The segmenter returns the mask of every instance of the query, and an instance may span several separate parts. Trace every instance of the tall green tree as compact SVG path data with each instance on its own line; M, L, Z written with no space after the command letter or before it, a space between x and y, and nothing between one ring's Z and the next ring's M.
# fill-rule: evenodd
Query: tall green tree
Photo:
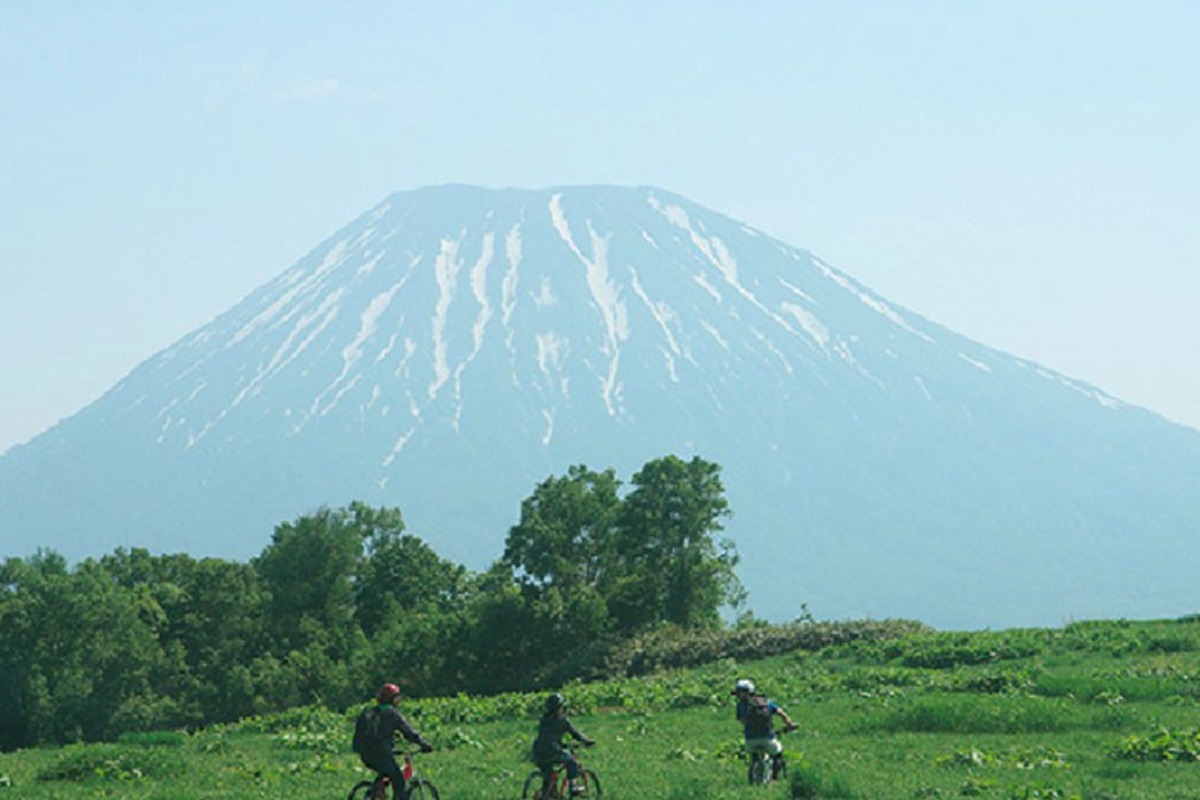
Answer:
M469 574L465 567L444 559L418 537L400 533L400 527L377 531L370 537L365 557L358 569L355 581L356 614L366 636L373 636L395 618L425 614L450 614L461 610L470 592Z
M17 717L17 725L4 727L2 735L7 743L60 742L108 737L122 730L174 723L176 703L161 690L172 669L157 637L162 611L113 579L100 562L89 559L68 573L60 556L40 554L24 563L9 560L3 571L3 600L0 606L0 662L4 667L7 712Z
M356 580L356 614L369 643L354 671L363 686L373 686L385 679L399 681L406 693L422 695L460 692L465 677L467 612L475 587L467 568L442 558L416 535L400 534L398 527L372 535Z
M714 535L723 529L722 520L731 514L724 492L719 465L695 456L687 462L672 454L649 462L630 479L634 488L624 499L616 543L621 575L611 591L609 606L625 631L664 621L687 628L719 625L721 606L738 604L745 595L734 571L738 559L732 541L715 542Z
M351 629L355 610L354 595L354 578L362 558L364 542L374 531L375 511L357 504L348 509L322 508L293 522L278 524L268 547L252 561L266 595L267 628L272 640L272 652L281 657L312 644L333 646L346 645L346 632Z
M620 482L611 468L601 472L595 472L582 465L571 466L566 476L548 478L536 487L532 495L522 502L519 523L509 530L502 559L516 574L521 582L541 588L554 585L562 592L569 593L581 587L600 588L609 577L614 555L613 534L621 506L619 495Z
M582 465L571 466L566 476L548 478L536 487L532 495L522 502L519 523L510 529L501 561L508 567L519 584L532 625L526 635L536 643L536 651L544 654L542 667L577 651L580 645L606 633L612 625L604 594L612 579L615 554L614 534L621 507L619 495L620 482L611 468L597 473Z
M185 554L150 556L145 550L118 551L100 561L117 582L139 596L144 607L153 611L159 642L173 667L161 691L178 703L179 723L194 724L231 721L256 712L256 691L245 679L246 668L270 647L264 624L264 598L255 569L249 564L210 558L197 559Z

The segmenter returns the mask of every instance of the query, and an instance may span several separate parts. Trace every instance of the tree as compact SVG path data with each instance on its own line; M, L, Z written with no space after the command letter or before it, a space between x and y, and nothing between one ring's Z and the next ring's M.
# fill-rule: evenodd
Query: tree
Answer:
M561 592L569 593L581 587L599 588L608 578L613 555L612 536L621 505L618 495L620 484L612 468L597 474L581 464L570 468L566 477L550 477L537 486L531 496L521 503L520 521L509 531L502 560L517 573L522 582L541 588L556 586Z
M14 724L5 724L0 732L6 746L103 738L129 728L169 725L175 722L174 701L159 690L171 666L158 641L158 623L162 622L161 610L115 580L99 562L89 559L68 573L60 556L40 554L24 562L11 560L4 564L0 605L0 664L3 668L6 720L11 713Z
M613 577L611 569L615 553L613 536L621 505L618 493L620 483L612 469L596 473L583 465L572 466L565 477L551 477L542 482L522 504L519 523L510 529L501 561L518 581L531 625L526 635L536 644L534 652L542 654L538 671L578 650L579 645L599 637L611 627L604 591Z
M276 654L284 655L323 638L321 631L334 635L348 630L355 611L353 580L362 557L364 541L377 531L378 525L392 523L390 518L379 520L380 515L360 504L354 504L348 509L321 509L292 523L282 523L276 527L271 542L253 562L267 596L266 605L268 630L272 637Z
M418 537L391 530L373 535L356 580L356 614L369 643L354 671L366 686L376 685L384 679L399 680L407 693L418 694L450 693L460 691L465 673L466 610L475 591L467 568L442 558Z
M356 615L366 635L371 638L393 618L423 614L448 614L461 610L470 591L467 568L442 558L418 537L399 533L399 528L376 532L369 541L367 554L357 573L355 584Z
M617 550L620 575L611 592L609 606L626 631L657 622L666 622L688 627L718 625L721 606L738 604L744 595L734 570L738 560L732 542L722 540L719 549L712 536L723 529L721 520L730 514L717 464L695 457L688 463L673 455L650 461L632 477L633 491L624 499L617 538Z

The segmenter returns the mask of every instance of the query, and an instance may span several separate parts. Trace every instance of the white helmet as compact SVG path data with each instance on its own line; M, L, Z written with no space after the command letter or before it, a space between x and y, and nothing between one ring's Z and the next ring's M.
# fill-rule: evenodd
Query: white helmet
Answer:
M737 694L738 692L745 691L751 694L755 693L755 686L753 682L747 679L740 679L736 681L732 694Z

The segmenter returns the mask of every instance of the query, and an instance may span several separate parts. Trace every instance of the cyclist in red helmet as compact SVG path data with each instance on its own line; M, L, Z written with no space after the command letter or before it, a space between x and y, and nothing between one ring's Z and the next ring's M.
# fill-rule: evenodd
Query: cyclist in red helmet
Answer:
M388 775L391 780L394 800L404 800L405 784L401 769L393 755L394 735L398 731L409 741L418 745L422 752L428 753L433 749L432 745L413 729L396 707L400 697L399 688L394 684L385 682L378 692L375 704L363 710L356 721L353 742L353 750L359 754L364 765L378 773Z

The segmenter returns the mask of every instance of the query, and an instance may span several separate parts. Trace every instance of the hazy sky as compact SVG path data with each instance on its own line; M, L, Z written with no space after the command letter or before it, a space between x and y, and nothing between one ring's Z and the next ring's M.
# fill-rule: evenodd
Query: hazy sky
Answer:
M1200 47L1200 2L975 0L971 2L560 2L140 2L5 0L0 12L0 453L83 408L142 361L227 309L391 192L448 182L533 188L584 183L660 185L819 255L899 304L994 347L1038 362L1200 429Z

